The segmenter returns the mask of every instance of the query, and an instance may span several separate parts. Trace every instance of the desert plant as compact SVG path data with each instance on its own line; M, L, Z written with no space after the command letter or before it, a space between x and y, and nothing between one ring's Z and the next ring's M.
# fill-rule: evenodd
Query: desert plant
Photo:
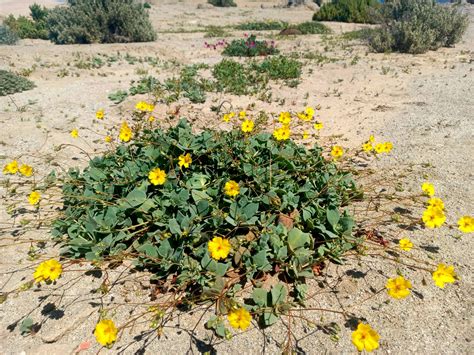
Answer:
M229 34L223 27L217 26L209 26L207 27L206 28L206 32L204 36L205 38L224 37L225 37L229 36Z
M251 35L244 39L238 39L234 40L229 44L225 48L222 54L226 56L252 57L259 56L271 55L276 54L279 52L275 46L273 41L270 42L257 40L255 35Z
M269 57L264 60L260 63L253 66L260 71L268 74L270 78L275 80L280 79L298 79L301 75L301 69L302 65L299 61L287 57L282 55Z
M0 70L0 96L4 96L20 92L29 90L35 87L35 84L29 80L21 76L19 76L9 71L4 70Z
M208 3L214 6L219 7L235 7L237 6L235 2L232 0L208 0Z
M394 0L385 2L384 9L385 22L383 26L379 31L375 31L369 38L369 44L373 50L377 52L396 51L415 54L437 49L441 47L448 47L453 45L460 40L467 27L468 21L467 16L460 13L456 8L441 6L430 0Z
M11 31L9 27L5 25L0 25L0 44L13 45L17 43L19 38L15 32Z
M151 41L156 40L156 34L150 22L148 13L143 5L133 0L102 0L98 1L90 0L68 0L68 7L58 7L50 11L48 19L49 38L57 44L86 43L142 42Z
M4 25L8 26L10 30L17 34L20 38L43 39L48 39L47 18L49 12L46 8L39 5L35 3L29 7L30 11L31 19L24 16L20 16L16 19L14 15L9 15L4 21Z
M314 21L307 21L309 22L304 22L296 25L294 26L290 26L290 28L294 28L301 32L301 34L327 34L331 32L331 31L328 27L321 23Z
M377 0L335 0L331 2L323 4L318 12L314 13L313 20L318 21L337 21L344 22L367 23L377 23L381 21L380 10L380 2Z
M216 85L219 91L223 91L239 95L243 95L254 94L265 89L268 83L268 76L250 67L230 59L223 59L221 62L215 65L212 72L214 77L217 81Z
M288 23L283 21L268 20L268 21L246 22L235 26L236 30L249 31L253 31L274 30L280 30L284 29L288 27Z

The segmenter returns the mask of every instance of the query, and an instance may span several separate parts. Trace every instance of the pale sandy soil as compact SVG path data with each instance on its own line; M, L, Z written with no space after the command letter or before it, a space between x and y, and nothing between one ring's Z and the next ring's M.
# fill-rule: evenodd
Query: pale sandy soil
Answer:
M360 27L352 24L329 24L336 34L328 38L317 35L275 40L283 53L316 51L335 61L321 65L306 59L301 84L294 90L274 82L271 103L254 98L210 93L205 104L190 104L184 98L170 108L158 107L157 117L181 105L181 113L193 120L197 127L216 125L225 126L209 108L225 99L230 100L235 108L245 108L255 102L254 111L263 110L276 113L284 109L297 110L307 105L321 104L319 118L326 124L320 140L325 146L335 141L347 148L356 148L371 134L394 143L395 148L391 156L370 163L389 187L399 181L406 191L418 191L421 182L430 178L445 201L450 225L462 214L473 214L474 198L473 92L474 76L474 9L469 10L471 25L462 43L451 48L416 56L396 54L372 54L364 45L343 42L337 34ZM267 8L274 3L244 2L234 9L196 9L198 1L169 2L152 7L153 24L159 32L157 42L138 44L84 45L56 46L45 41L22 40L18 46L0 47L0 69L21 70L33 68L30 78L37 86L34 90L0 98L0 165L14 157L34 165L41 176L54 168L86 164L88 157L75 147L54 148L64 143L74 144L93 154L105 149L102 139L105 132L103 125L93 120L97 108L106 109L108 126L116 126L142 96L135 96L116 106L106 96L118 89L128 89L132 79L138 79L143 71L162 79L178 72L176 66L197 63L215 64L222 59L220 52L204 48L203 32L192 32L208 24L228 25L255 19L279 19L296 23L311 19L310 10ZM311 283L311 293L317 293L307 306L344 309L369 322L382 336L380 353L453 354L472 354L473 322L472 234L460 237L455 228L430 231L418 228L408 235L421 248L412 254L425 260L442 261L455 265L462 281L443 290L433 286L429 274L412 268L389 263L377 257L350 258L345 266L329 266L324 276ZM139 305L149 301L146 275L128 274L123 267L108 271L110 280L121 279L104 298L90 291L100 286L101 280L92 276L75 279L89 267L85 264L69 269L58 286L22 293L10 297L0 305L0 354L64 354L73 352L83 341L92 341L91 349L80 353L95 353L99 350L92 335L99 303L122 304L113 319L122 325L141 309ZM198 309L190 314L182 314L166 326L160 339L152 332L136 337L149 328L146 321L125 332L113 349L100 352L165 354L206 351L231 354L279 353L286 336L288 318L264 331L254 328L227 341L217 339L200 325L191 333L202 312ZM11 201L3 200L5 189L1 187L2 207L0 211L1 257L0 292L14 290L31 278L33 265L27 258L29 239L48 239L47 229L30 230L23 234L5 211ZM293 344L299 353L354 353L350 338L352 321L335 314L306 311L300 314L315 323L292 322ZM388 301L385 293L374 295L372 291L382 289L386 278L395 276L397 266L416 286L416 292L405 301ZM98 69L80 69L81 62L102 54L112 55L119 51L122 59ZM35 336L21 336L16 323L28 315L42 325ZM26 13L28 2L1 1L0 13ZM380 227L390 240L408 233L394 225ZM123 58L128 56L157 58L159 64L153 66L146 62L130 64ZM331 322L339 324L338 341L332 341L327 329ZM72 128L79 128L80 140L74 140L68 135ZM54 255L57 248L48 244L44 255ZM57 311L48 310L47 303L56 303ZM232 37L240 37L244 32L232 31ZM270 31L260 34L271 39L274 34ZM410 213L419 217L420 209L411 209ZM168 33L178 29L190 33ZM143 281L141 287L136 280L141 277Z

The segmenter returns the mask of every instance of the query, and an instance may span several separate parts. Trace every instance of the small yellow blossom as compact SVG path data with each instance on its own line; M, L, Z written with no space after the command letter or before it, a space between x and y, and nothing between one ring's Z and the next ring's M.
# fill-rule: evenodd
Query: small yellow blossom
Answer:
M245 120L242 122L241 129L242 131L246 133L252 132L252 131L254 128L254 122L251 120Z
M77 129L73 129L70 133L71 137L74 138L78 138L79 134L78 135L78 131Z
M153 104L150 104L146 102L142 101L141 101L137 103L135 107L136 109L142 112L152 112L154 109L155 108Z
M381 154L379 153L384 153L385 151L385 145L383 143L380 143L376 144L374 148L376 153Z
M274 130L273 135L278 141L290 139L291 131L288 126L284 126L280 128Z
M246 111L240 111L239 114L239 118L242 119L246 118Z
M366 142L368 143L364 143L362 146L363 151L368 152L372 151L374 149L372 143L370 142Z
M190 154L188 153L185 155L180 155L178 158L178 164L180 167L189 168L189 166L192 162L192 159Z
M306 107L304 112L305 112L307 116L311 119L313 118L315 112L314 108L310 107Z
M150 171L148 177L150 182L154 185L162 185L166 182L166 178L167 176L165 171L160 169L161 168L156 168Z
M306 122L307 122L311 121L313 117L306 114L307 113L301 112L299 113L297 113L297 117L302 120Z
M104 141L107 143L111 143L112 141L112 137L108 135L104 138Z
M96 118L100 120L102 120L104 118L105 114L104 110L102 109L101 109L97 111L96 114Z
M458 227L461 232L466 233L473 233L474 231L474 217L470 216L462 216L458 221Z
M393 144L390 142L385 142L384 144L383 142L384 148L384 152L387 153L391 152L391 151L393 148Z
M304 131L302 135L302 139L305 140L309 138L310 136L308 131Z
M238 183L232 180L230 180L225 183L224 190L225 194L231 197L233 197L237 196L240 192L240 188Z
M370 135L369 138L369 140L368 141L372 143L376 142L375 141L375 139L374 135Z
M319 131L320 130L323 128L323 123L321 122L317 122L313 125L314 129L315 129Z
M30 177L33 173L33 168L31 166L24 164L19 168L19 172L23 175L27 177Z
M443 210L444 210L444 202L439 198L433 198L435 197L431 198L427 201L428 206L432 208L437 208Z
M440 263L435 271L433 272L432 277L435 282L436 286L441 287L439 288L444 288L446 282L447 283L454 283L457 277L453 266L448 266L442 263Z
M393 279L389 278L386 284L387 291L390 296L396 299L401 299L407 297L410 293L410 288L412 288L411 283L402 276L398 276L397 278Z
M231 244L230 243L227 239L220 237L215 237L210 241L208 243L208 250L210 253L212 258L217 260L224 259L227 257L230 252L231 248Z
M331 152L332 157L336 160L340 158L344 153L344 149L340 146L336 146L338 145L334 146L333 145Z
M229 114L224 114L223 119L224 122L230 122L231 117L230 116Z
M29 203L33 206L38 204L41 198L41 194L40 193L36 191L32 191L28 197L28 199Z
M39 264L34 273L33 276L36 283L39 283L43 281L50 282L55 280L59 278L62 272L62 266L59 262L54 259L50 259Z
M426 227L431 229L441 227L444 223L446 221L446 217L443 210L438 208L436 208L428 207L423 213L422 219Z
M157 119L153 116L149 116L148 121L151 123L155 121Z
M112 320L104 319L99 322L96 326L94 332L97 342L104 346L110 346L115 342L117 338L118 330Z
M279 116L279 122L286 126L287 124L288 126L291 122L291 114L288 112L281 112Z
M236 310L233 310L228 313L228 319L231 326L236 329L246 330L249 326L251 323L252 318L250 314L246 309L242 307Z
M4 166L3 170L3 174L15 174L17 173L19 168L18 166L18 162L15 160L12 161Z
M435 194L435 190L434 185L428 182L424 182L421 187L421 188L425 195L430 196L430 197L434 195Z
M406 251L410 251L413 247L413 244L408 238L404 238L399 241L399 246L402 250Z
M371 352L379 347L379 341L380 337L378 333L367 324L359 323L358 327L352 334L352 342L356 347L358 351L366 350L367 352Z
M128 126L127 122L123 122L120 129L119 135L119 139L124 142L129 142L131 139L133 135L131 128Z

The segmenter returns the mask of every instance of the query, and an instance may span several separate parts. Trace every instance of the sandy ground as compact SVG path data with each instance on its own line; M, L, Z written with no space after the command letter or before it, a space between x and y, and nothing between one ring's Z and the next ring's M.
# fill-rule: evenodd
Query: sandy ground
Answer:
M329 24L336 34L327 38L317 35L275 40L283 53L316 53L334 60L320 65L314 60L306 60L301 84L293 90L277 83L272 84L273 101L267 102L253 98L210 93L205 104L190 104L185 100L172 104L171 111L180 105L182 114L193 119L197 127L221 124L209 107L227 98L238 109L255 102L255 111L279 112L283 109L297 110L307 105L321 104L320 119L326 124L321 139L322 144L337 142L347 148L356 148L372 133L382 140L391 140L395 147L392 155L370 164L390 186L399 182L407 192L416 191L425 178L432 181L445 202L450 225L462 214L474 214L474 148L473 101L474 73L474 8L467 7L472 22L462 42L455 47L421 55L374 54L358 43L342 41L337 34L360 27L352 24ZM209 24L229 25L254 19L279 19L292 22L308 21L313 13L305 8L287 10L270 7L276 2L239 2L240 7L232 9L197 9L198 1L168 2L152 7L151 14L159 39L154 43L56 46L45 41L23 40L18 46L0 47L0 68L18 71L31 70L30 78L38 85L34 90L0 98L0 165L14 157L34 165L42 175L54 168L86 164L88 158L75 147L56 148L61 144L73 144L93 154L103 150L104 127L93 119L97 108L105 108L108 126L116 125L141 97L135 96L116 106L106 97L113 91L128 88L131 80L139 78L144 72L162 78L178 72L176 66L197 63L215 64L222 59L220 52L204 48L203 32L194 32ZM369 322L382 335L380 353L472 354L473 324L472 234L460 237L455 229L444 228L433 232L421 229L408 232L411 239L421 248L413 252L414 257L454 264L462 281L443 290L433 286L429 274L412 268L389 263L378 257L349 258L345 266L330 265L324 276L311 283L309 307L344 309ZM129 274L124 266L107 272L112 287L106 296L90 292L100 286L102 279L91 275L78 278L89 265L72 266L61 280L60 287L48 287L11 296L0 305L0 354L71 354L82 343L90 341L92 347L80 353L95 353L99 351L92 334L99 304L120 305L113 317L120 325L132 318L149 298L147 275ZM126 331L113 349L100 352L157 354L214 352L231 354L279 353L287 337L288 318L264 331L255 328L228 341L218 340L200 325L191 331L205 310L198 307L193 313L180 314L163 329L163 336L158 338L156 332L147 332L149 322L143 322ZM355 349L350 342L352 321L328 312L298 311L293 315L309 319L292 322L292 346L300 353L353 353ZM28 259L29 240L48 239L47 230L27 230L23 235L5 211L10 201L3 200L0 217L2 247L0 285L2 293L16 289L30 278L33 265ZM402 302L388 301L385 293L374 295L373 291L382 288L387 277L393 277L398 267L416 286L414 294ZM97 69L81 69L93 56L119 54L118 61ZM37 334L21 337L18 324L27 315L42 325ZM26 12L28 1L0 1L0 14ZM380 229L393 237L408 233L394 225ZM139 58L154 57L157 61L127 62L126 55ZM79 128L80 140L74 140L68 135L72 128ZM41 253L52 256L58 248L49 245ZM158 114L166 114L167 107L158 107ZM232 31L232 36L240 37L244 32ZM411 209L410 213L420 216L421 210ZM262 36L273 38L275 33L265 32ZM3 199L6 191L2 185L0 192Z

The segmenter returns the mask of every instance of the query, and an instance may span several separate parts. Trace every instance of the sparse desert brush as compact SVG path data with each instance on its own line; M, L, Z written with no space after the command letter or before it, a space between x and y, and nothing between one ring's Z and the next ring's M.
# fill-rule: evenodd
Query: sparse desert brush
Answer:
M441 47L449 47L460 41L464 32L466 31L468 23L468 19L465 14L461 14L456 7L441 6L430 0L399 0L395 1L387 1L384 6L384 10L385 22L381 29L372 33L369 38L369 44L372 49L377 52L399 51L399 52L416 54L420 53L424 53L430 50L435 50Z
M0 70L0 96L4 96L9 95L20 92L29 90L34 88L35 84L31 81L21 76L15 74L9 71L4 70Z
M275 46L274 41L264 41L258 40L254 34L249 36L245 35L245 38L241 39L236 39L234 40L226 46L222 54L226 56L248 57L263 56L277 54L280 52Z
M221 38L226 37L230 35L223 27L217 26L208 26L207 25L206 30L204 37L206 38L210 38L221 37Z
M18 36L15 32L11 31L9 27L5 25L0 25L0 44L9 45L13 45L17 43L19 38Z
M300 78L302 65L299 61L282 55L265 58L261 63L255 65L255 68L260 71L268 74L271 79L281 79L285 80L290 79L296 79Z
M316 21L309 21L288 27L289 28L294 28L301 32L301 34L305 35L306 34L327 34L331 33L331 31L328 27L323 24Z
M48 33L47 24L46 20L49 12L46 8L35 3L29 7L31 19L24 16L20 16L16 19L14 15L9 15L4 21L4 25L8 26L17 36L21 38L42 39L48 39Z
M381 6L379 0L334 0L331 2L327 2L322 5L319 11L314 14L313 20L318 21L335 21L344 22L367 23L378 23L381 19L380 10Z
M208 0L208 3L214 6L219 7L235 7L238 5L232 0Z
M247 31L254 31L275 30L280 30L284 29L288 27L288 23L283 21L272 20L268 20L266 21L250 22L242 23L234 27L238 30Z
M49 34L49 39L57 44L88 43L143 42L156 40L156 33L151 24L147 10L143 5L135 0L104 0L100 1L82 0L69 0L67 7L57 7L51 10L47 18L47 23Z

